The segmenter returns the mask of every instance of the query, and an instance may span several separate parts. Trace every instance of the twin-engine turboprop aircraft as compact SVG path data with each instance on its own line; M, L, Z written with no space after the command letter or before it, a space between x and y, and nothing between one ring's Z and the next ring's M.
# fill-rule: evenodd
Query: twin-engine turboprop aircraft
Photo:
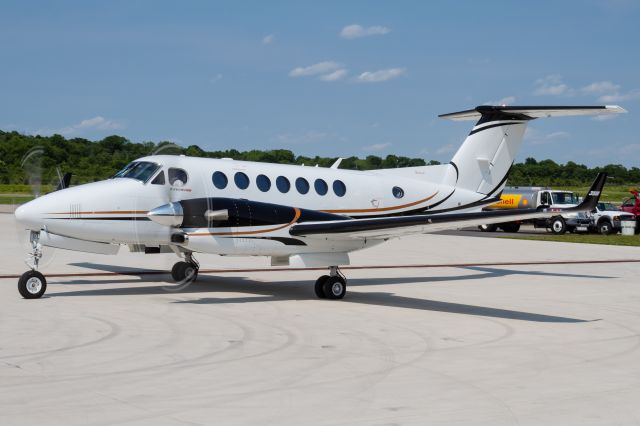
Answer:
M227 255L270 256L272 265L289 265L301 267L328 267L329 273L316 280L315 293L320 298L341 299L346 293L346 280L337 267L349 264L349 252L376 245L396 236L558 215L558 210L481 211L481 207L498 201L519 148L528 121L541 117L619 113L626 111L618 106L554 107L480 106L474 109L440 116L452 120L477 120L476 124L449 164L369 171L340 170L337 163L330 168L325 168L163 155L144 157L132 162L110 179L55 191L19 207L15 213L17 221L30 231L31 251L28 271L19 279L18 288L24 298L39 298L46 292L46 279L37 269L44 246L92 253L115 254L122 245L127 245L131 251L149 253L173 252L184 259L173 266L171 274L176 281L190 282L196 279L199 266L194 257L197 252ZM607 176L599 175L582 203L570 210L581 211L594 209Z

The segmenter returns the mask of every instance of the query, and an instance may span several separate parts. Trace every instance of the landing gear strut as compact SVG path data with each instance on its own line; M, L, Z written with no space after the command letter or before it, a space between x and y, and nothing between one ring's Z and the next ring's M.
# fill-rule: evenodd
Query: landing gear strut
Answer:
M335 299L333 300L342 299L346 293L346 279L337 266L331 266L329 269L329 275L324 275L318 278L314 287L315 293L318 298Z
M185 261L181 261L176 263L172 268L171 273L172 278L177 282L182 283L189 283L195 281L197 277L198 271L200 266L193 256L194 255L190 252L185 253Z
M31 269L23 274L18 281L18 290L24 299L34 299L39 298L46 292L47 284L44 275L37 271L38 266L43 254L41 245L39 242L40 236L40 232L35 231L31 231L30 236L31 252L28 254L29 258L25 261Z

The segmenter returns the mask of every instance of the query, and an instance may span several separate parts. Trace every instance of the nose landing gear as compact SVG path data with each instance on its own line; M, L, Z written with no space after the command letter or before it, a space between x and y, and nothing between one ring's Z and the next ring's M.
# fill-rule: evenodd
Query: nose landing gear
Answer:
M31 231L30 236L31 252L28 254L29 258L24 262L32 269L22 274L18 282L18 290L24 299L33 299L40 298L46 292L47 284L44 275L37 271L38 266L43 254L42 250L42 246L39 242L40 236L40 232L35 231Z
M329 269L329 275L324 275L318 278L314 287L315 293L318 298L325 299L331 299L336 300L344 298L346 291L346 279L337 266L331 266Z

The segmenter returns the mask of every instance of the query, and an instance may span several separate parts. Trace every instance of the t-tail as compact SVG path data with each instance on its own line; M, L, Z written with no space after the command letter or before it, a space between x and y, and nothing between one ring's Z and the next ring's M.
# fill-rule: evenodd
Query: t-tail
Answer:
M439 117L452 120L477 120L477 122L451 161L449 173L456 174L447 180L456 182L456 191L476 193L472 196L480 202L484 199L488 202L500 194L504 187L510 170L521 145L528 122L538 118L558 116L599 115L627 112L622 108L617 106L495 106L483 105L470 110L440 115Z

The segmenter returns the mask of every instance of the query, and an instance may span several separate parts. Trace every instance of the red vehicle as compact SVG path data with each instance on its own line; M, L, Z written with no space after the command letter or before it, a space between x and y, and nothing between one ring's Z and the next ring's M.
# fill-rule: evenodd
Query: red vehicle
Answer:
M640 192L636 189L630 189L630 193L634 196L624 200L621 206L622 211L634 214L636 218L636 234L640 233Z
M640 216L640 191L634 189L629 191L633 194L633 197L624 200L621 209L626 212L631 213L637 216Z

